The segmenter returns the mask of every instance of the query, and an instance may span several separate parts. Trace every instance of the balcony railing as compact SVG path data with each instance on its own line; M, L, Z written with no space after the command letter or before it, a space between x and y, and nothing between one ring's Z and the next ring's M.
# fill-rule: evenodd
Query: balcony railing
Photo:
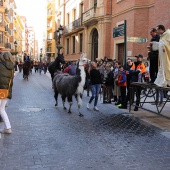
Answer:
M80 18L76 20L69 24L70 25L65 26L64 33L68 33L75 29L76 29L82 26L82 18Z
M5 43L5 48L7 48L11 49L11 44L9 43Z
M47 52L52 52L52 49L51 48L47 48Z
M85 22L90 19L92 19L96 17L96 6L93 7L86 11L83 15L83 22Z
M5 27L5 31L8 32L9 35L11 35L11 31L6 25Z

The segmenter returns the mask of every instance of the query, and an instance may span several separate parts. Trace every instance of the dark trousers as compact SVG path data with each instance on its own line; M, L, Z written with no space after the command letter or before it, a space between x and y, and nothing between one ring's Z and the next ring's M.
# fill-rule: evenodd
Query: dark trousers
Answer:
M155 59L150 59L150 74L151 82L154 82L157 76L158 70L158 57L153 58Z
M121 100L121 104L125 103L126 101L126 86L120 86Z
M136 106L139 106L140 102L141 88L142 87L136 87L135 91L134 91L136 94ZM130 101L130 98L131 86L127 92L126 99L125 97L125 102L121 104L125 107L127 107L127 102Z

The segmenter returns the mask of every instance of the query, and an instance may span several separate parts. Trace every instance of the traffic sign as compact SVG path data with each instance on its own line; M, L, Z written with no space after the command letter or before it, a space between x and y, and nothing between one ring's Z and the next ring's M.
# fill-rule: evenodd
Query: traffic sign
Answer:
M121 36L125 35L124 34L124 25L124 24L117 27L113 28L113 38Z
M142 43L146 43L148 41L147 38L137 37L127 37L127 42L131 42Z

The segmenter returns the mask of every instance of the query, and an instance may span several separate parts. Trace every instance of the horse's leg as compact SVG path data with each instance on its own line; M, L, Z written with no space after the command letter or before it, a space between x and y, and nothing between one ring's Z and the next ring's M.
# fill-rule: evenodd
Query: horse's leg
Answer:
M72 101L72 96L68 96L67 98L69 103L69 108L68 113L71 113Z
M64 110L68 110L67 109L65 106L65 102L66 96L64 96L62 95L63 108Z
M77 101L78 107L78 112L80 117L81 117L85 116L80 112L80 108L82 104L82 94L76 94L75 96Z
M55 106L58 106L58 91L55 91L54 97L56 102Z

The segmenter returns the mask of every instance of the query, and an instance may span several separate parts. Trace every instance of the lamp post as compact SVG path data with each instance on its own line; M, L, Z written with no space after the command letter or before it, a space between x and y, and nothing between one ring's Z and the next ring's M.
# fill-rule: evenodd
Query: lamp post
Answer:
M40 48L40 63L42 59L42 48Z
M15 51L15 62L16 60L17 48L17 43L18 42L14 41Z
M56 35L58 40L57 44L58 54L60 54L60 50L62 47L60 43L60 39L63 33L63 29L64 30L62 26L60 24L60 28L59 26L58 30L56 30Z

